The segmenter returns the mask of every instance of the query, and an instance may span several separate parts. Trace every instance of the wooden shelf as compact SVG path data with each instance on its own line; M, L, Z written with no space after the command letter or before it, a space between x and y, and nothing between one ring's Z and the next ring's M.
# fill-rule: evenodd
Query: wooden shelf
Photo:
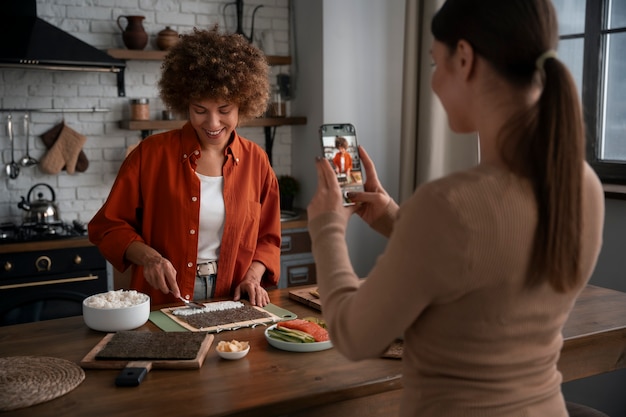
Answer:
M144 131L159 130L168 130L180 128L188 121L184 120L147 120L143 121L127 120L123 120L119 122L120 128L130 130L140 130ZM270 127L286 125L304 125L308 122L306 117L279 117L275 118L259 118L240 123L240 127Z
M286 125L304 125L308 122L306 117L276 117L274 118L257 118L240 124L241 127L263 127L265 135L265 149L269 157L270 163L272 165L272 152L274 139L273 128ZM143 121L127 120L123 120L119 122L120 128L128 130L139 130L143 139L150 135L153 130L169 130L181 128L188 120L147 120Z
M162 60L165 56L167 52L158 50L140 50L118 49L108 49L106 52L114 58L126 60Z
M307 124L307 117L275 117L273 118L258 118L250 120L241 123L240 126L245 127L270 127L288 125L303 125Z
M158 61L163 60L167 53L167 51L153 50L140 50L118 49L108 49L106 52L111 56L118 59L129 60L154 60ZM268 64L273 66L284 65L291 65L291 56L267 56Z

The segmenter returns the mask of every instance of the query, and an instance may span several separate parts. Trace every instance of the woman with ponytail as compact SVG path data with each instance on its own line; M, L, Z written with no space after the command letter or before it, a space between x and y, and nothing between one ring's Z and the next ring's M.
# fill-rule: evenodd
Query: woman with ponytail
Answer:
M600 181L584 158L585 130L580 102L572 76L557 54L558 30L556 14L550 0L447 0L432 19L431 30L434 37L431 52L434 68L431 85L445 109L451 130L461 133L477 132L481 144L479 165L420 186L409 200L398 207L379 183L373 163L364 150L359 150L366 173L366 191L349 196L357 205L343 208L341 192L329 163L318 160L318 190L308 207L309 229L312 240L323 312L335 348L353 360L379 356L398 335L404 335L402 416L491 416L566 417L568 413L560 387L562 379L556 365L562 345L562 329L578 295L590 279L601 247L604 216L604 198ZM359 279L351 266L344 233L353 212L389 239L387 247L365 279Z

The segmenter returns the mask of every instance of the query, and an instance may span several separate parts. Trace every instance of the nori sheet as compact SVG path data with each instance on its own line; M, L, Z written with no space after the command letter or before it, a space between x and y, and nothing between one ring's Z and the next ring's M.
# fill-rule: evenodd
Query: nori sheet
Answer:
M251 306L244 304L244 306L240 308L222 310L200 313L187 316L176 316L181 320L185 321L194 328L199 329L248 321L267 318L272 316L270 314L259 310Z
M197 355L206 336L205 332L170 332L120 331L113 335L113 336L101 351L96 354L95 358L99 360L110 360L114 359L135 360L193 360Z

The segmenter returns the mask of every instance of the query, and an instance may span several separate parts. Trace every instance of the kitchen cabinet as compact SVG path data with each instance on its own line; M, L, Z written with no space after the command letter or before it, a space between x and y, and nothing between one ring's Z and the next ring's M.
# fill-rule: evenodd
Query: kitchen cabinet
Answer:
M300 219L283 223L281 239L281 273L278 285L278 288L294 287L295 286L316 284L316 271L315 262L311 250L311 241L308 233L306 215L302 213Z

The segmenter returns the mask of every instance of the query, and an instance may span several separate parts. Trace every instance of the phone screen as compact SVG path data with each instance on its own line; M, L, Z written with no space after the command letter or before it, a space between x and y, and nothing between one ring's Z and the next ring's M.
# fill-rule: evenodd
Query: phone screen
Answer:
M347 196L347 192L363 191L363 177L361 163L358 152L358 146L356 130L352 124L346 123L338 124L325 124L320 127L320 135L323 155L331 164L335 172L338 181L342 189L344 200L344 205L350 205L354 204Z

